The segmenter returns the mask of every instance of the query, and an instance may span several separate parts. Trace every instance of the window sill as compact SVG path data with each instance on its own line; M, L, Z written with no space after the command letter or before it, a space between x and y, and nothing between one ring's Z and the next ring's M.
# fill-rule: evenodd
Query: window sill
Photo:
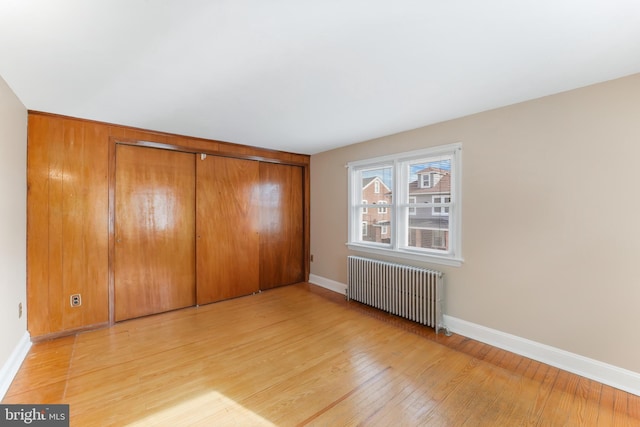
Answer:
M397 249L393 249L381 247L375 247L354 243L346 243L347 247L351 250L361 252L380 255L393 257L408 260L451 266L460 267L463 262L462 258L447 257L428 254L418 253L410 251Z

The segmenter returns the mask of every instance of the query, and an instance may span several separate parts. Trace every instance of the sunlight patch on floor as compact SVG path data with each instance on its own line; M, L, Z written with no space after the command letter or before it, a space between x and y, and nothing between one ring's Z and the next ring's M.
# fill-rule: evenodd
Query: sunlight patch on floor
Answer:
M276 426L270 422L229 398L216 391L212 391L167 408L159 410L145 417L127 425L134 427L138 426L169 425L188 425L192 426L201 425L211 425L222 426L227 425Z

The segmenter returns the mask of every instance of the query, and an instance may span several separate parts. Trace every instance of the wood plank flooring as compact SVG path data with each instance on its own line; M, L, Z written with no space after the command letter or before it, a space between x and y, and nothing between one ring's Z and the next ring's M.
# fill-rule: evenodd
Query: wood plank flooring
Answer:
M70 403L71 426L230 426L345 426L349 425L394 426L510 426L529 425L552 426L640 426L640 398L604 385L460 336L436 336L433 330L346 300L339 295L307 283L270 290L256 295L124 322L110 328L34 344L2 403Z

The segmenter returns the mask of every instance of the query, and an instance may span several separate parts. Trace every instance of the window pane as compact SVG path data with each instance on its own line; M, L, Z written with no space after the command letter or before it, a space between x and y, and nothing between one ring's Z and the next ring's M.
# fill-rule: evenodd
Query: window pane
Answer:
M407 191L409 207L409 214L407 234L407 242L410 247L441 251L449 251L449 214L451 199L451 156L440 156L431 158L422 159L409 163L408 168L409 181Z
M363 221L362 224L363 229L362 236L362 241L367 242L372 242L389 244L391 240L391 230L389 221L381 222L374 224Z
M363 227L361 234L362 241L382 243L390 243L391 239L391 214L389 206L392 202L392 166L363 170L360 172L361 180L360 195L361 205L361 214L360 221Z
M443 251L448 251L449 247L449 232L448 228L437 228L425 227L422 222L411 219L408 231L408 246L410 247Z

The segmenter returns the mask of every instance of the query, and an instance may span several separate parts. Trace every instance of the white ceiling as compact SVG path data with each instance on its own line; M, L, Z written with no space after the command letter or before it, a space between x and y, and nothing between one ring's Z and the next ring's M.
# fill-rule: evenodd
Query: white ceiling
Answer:
M0 73L28 109L269 148L309 154L603 81L640 72L640 1L636 0L259 0L0 0Z

